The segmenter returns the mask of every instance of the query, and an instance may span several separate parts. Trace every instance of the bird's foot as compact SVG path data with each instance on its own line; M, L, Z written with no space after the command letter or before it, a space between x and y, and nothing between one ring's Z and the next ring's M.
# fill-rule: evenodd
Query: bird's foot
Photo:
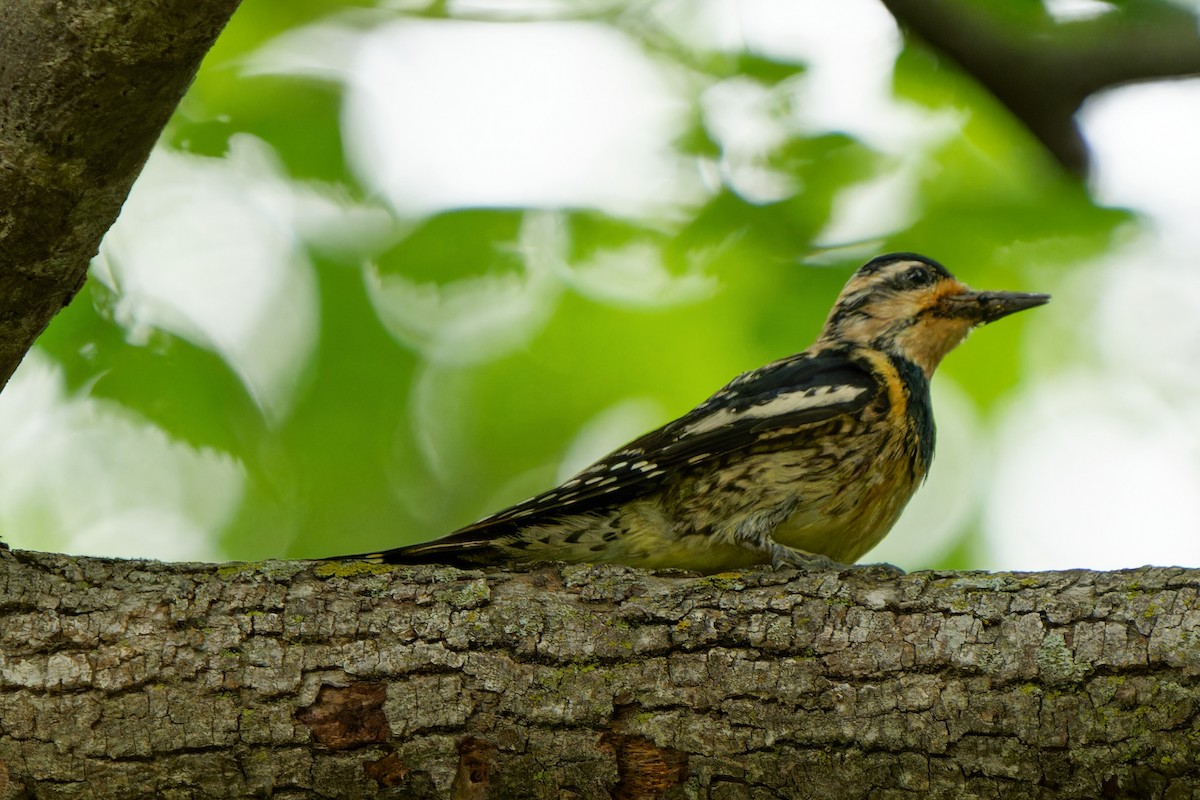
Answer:
M839 570L849 567L824 555L812 553L773 542L769 547L769 553L772 567L777 570L789 567L793 567L804 570Z
M840 562L821 554L812 553L776 543L769 546L769 553L772 567L776 570L791 567L806 570L848 570L852 569L873 570L885 573L892 577L898 577L907 574L901 567L885 562L862 564L849 564Z
M876 570L886 574L891 577L899 577L908 574L905 570L893 564L885 562L874 562L876 563L857 564L851 565L856 569L865 569Z

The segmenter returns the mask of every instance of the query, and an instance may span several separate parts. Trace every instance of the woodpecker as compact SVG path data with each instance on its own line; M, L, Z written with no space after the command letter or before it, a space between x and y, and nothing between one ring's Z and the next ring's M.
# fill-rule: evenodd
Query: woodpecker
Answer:
M934 259L903 251L874 258L857 270L839 295L815 343L804 351L740 375L687 414L623 446L556 487L431 542L346 558L401 564L444 564L470 568L526 562L594 562L714 573L758 565L818 567L855 562L887 534L926 475L934 454L935 430L928 383L940 361L976 327L1049 301L1047 294L971 290Z

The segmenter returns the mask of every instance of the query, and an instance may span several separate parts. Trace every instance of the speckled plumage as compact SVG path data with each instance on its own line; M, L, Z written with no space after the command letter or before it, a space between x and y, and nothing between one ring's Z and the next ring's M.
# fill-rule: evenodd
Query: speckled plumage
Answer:
M1046 295L972 292L935 261L910 253L896 253L871 260L852 276L835 304L816 343L804 351L739 376L686 415L629 443L557 487L435 541L357 557L392 563L436 563L476 566L526 561L602 562L714 572L757 564L806 564L856 561L886 535L925 476L934 453L934 429L928 381L939 362L973 327L1049 300Z

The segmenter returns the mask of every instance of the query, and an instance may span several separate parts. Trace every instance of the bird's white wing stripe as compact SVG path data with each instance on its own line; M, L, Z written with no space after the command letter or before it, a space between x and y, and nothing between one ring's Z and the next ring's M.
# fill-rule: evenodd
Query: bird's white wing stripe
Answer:
M711 431L744 419L763 419L852 401L867 390L866 386L840 385L782 393L764 402L738 410L726 408L719 409L684 428L684 435L693 435Z

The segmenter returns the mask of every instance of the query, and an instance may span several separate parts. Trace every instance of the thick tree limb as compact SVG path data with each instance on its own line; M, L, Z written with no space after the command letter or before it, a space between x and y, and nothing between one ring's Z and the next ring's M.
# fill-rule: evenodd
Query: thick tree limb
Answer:
M89 261L117 214L162 128L195 75L203 57L235 9L238 0L170 0L122 3L87 0L65 3L54 0L6 0L0 4L0 388L5 384L39 333L83 285Z
M1087 172L1088 153L1073 116L1087 96L1103 89L1136 81L1200 75L1200 29L1194 14L1169 2L1145 0L1123 4L1094 19L1057 23L1047 17L1037 26L1005 18L999 12L1004 6L954 0L881 0L901 25L957 62L1012 112L1065 168L1081 175Z
M1190 797L1199 791L1200 571L1148 568L1118 573L920 573L904 576L869 568L837 573L751 572L703 578L596 567L550 567L522 573L474 573L445 568L389 569L360 564L179 565L0 551L0 797L369 797L697 797L730 798Z

